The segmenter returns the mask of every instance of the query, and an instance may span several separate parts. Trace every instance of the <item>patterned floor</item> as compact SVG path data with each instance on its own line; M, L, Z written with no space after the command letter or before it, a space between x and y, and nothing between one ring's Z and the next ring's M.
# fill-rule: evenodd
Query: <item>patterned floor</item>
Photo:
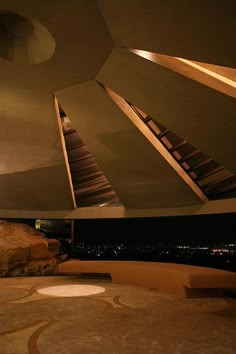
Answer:
M236 354L236 299L228 297L223 298L185 299L160 291L136 286L115 284L105 279L86 279L73 276L68 277L59 276L53 277L0 278L0 354L85 354L89 353L112 354L210 354ZM105 292L89 296L75 297L54 297L37 293L37 289L47 286L65 285L84 284L101 286L105 288Z

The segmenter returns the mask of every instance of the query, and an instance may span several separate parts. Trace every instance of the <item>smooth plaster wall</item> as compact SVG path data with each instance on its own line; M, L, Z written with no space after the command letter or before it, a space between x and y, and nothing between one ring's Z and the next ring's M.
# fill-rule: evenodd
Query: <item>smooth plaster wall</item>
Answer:
M56 92L55 94L59 102L90 151L94 156L106 176L112 185L124 206L130 208L150 208L201 204L200 200L195 194L166 162L155 149L133 124L123 113L109 97L103 88L95 81L88 81L88 82L78 85Z
M48 211L44 210L11 210L1 209L0 212L1 218L29 218L36 219L34 218L57 219L69 219L111 218L136 217L168 216L210 214L236 213L236 198L223 200L211 201L204 204L181 207L169 208L136 209L125 209L122 207L93 207L79 208L72 210L52 210Z
M236 174L236 162L235 158L236 154L236 121L235 117L236 107L236 100L217 91L152 62L131 53L127 49L115 48L97 76L97 80L127 100L143 110L168 128L172 130L178 135L184 138L210 157L222 164Z
M64 163L56 164L57 165L40 168L32 169L25 171L6 174L0 174L0 208L12 210L19 209L15 216L18 217L20 210L29 210L29 214L33 210L56 210L54 209L62 210L73 209L71 194L69 188L67 188L68 184L68 177L65 169ZM1 212L0 217L2 217Z
M99 6L114 40L117 45L126 47L146 50L168 55L181 57L218 65L235 67L236 61L235 32L235 22L236 4L235 0L215 1L208 0L204 1L194 0L128 0L98 0Z
M38 219L36 218L43 219L76 219L85 218L89 219L98 218L119 218L124 217L125 213L124 211L124 207L99 207L89 207L77 208L73 210L57 210L59 209L51 210L22 210L24 209L18 210L12 210L0 209L1 218L27 218Z
M73 204L61 144L52 94L51 96L39 91L31 93L30 90L26 96L22 96L21 90L14 90L6 89L0 100L2 110L0 114L1 127L0 134L0 157L1 161L0 170L0 208L5 209L19 209L38 210L64 209L73 208ZM4 85L0 84L2 90Z

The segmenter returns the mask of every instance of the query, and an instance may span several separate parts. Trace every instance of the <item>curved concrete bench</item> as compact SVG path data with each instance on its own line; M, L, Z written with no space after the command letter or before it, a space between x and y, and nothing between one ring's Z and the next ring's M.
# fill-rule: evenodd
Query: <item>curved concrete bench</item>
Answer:
M218 296L223 295L223 289L232 288L236 288L236 273L227 271L203 267L170 263L147 262L127 261L90 261L70 260L63 263L59 264L59 272L66 274L97 273L110 274L114 283L124 283L143 286L162 290L182 296L187 297Z

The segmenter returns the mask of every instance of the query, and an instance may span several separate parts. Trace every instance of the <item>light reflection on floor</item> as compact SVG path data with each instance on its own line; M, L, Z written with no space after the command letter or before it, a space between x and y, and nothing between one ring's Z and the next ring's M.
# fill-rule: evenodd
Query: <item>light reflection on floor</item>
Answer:
M77 285L70 284L72 285L62 285L46 287L41 288L36 291L41 294L50 296L67 297L72 297L85 296L92 295L104 292L106 290L104 287L91 285Z
M154 354L158 353L171 354L236 354L236 299L232 297L186 299L157 289L148 288L125 284L112 283L108 278L101 279L76 276L56 276L36 277L1 278L0 295L0 354L26 353L35 354L41 353L46 354L58 353L63 354L75 354L79 353L88 354L108 354L112 353L121 354ZM84 290L94 290L98 288L104 292L82 297L78 290L78 286ZM64 297L64 293L57 294L62 285L64 289L71 291ZM48 295L42 294L48 287L57 291ZM72 297L72 293L77 287L76 296Z

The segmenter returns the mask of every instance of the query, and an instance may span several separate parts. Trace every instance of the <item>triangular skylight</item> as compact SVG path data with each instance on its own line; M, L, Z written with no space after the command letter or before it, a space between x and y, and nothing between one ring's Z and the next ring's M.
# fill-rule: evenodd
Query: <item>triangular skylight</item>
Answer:
M68 160L73 187L75 200L77 207L98 206L114 206L121 205L118 197L107 179L98 165L92 154L89 151L76 130L73 126L69 118L59 104L59 109L60 117Z
M130 108L137 118L153 133L150 139L149 139L166 160L200 197L199 190L203 192L202 200L204 195L209 199L231 198L236 196L236 175L214 160L210 157L206 155L196 147L186 140L177 135L172 131L131 103L125 100L114 92L109 89L104 87L108 94L113 100L132 121L132 113L130 114L129 110ZM142 124L136 124L136 125L143 134ZM191 178L192 182L191 184L186 176L186 175ZM155 138L160 144L155 144Z

